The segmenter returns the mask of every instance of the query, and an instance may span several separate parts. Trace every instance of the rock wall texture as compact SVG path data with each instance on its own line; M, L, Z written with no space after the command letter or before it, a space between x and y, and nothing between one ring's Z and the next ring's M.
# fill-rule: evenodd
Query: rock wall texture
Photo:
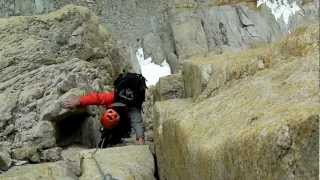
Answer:
M128 146L124 147L109 148L97 151L94 155L96 160L92 159L92 154L94 150L82 152L81 156L82 158L81 162L82 174L79 179L82 180L101 180L102 178L101 174L110 174L113 178L121 180L130 180L134 179L143 180L153 180L155 179L154 175L155 171L154 166L154 160L152 155L149 150L148 146ZM98 163L101 169L98 168L97 163Z
M0 19L0 100L1 104L0 111L0 148L3 149L0 159L7 159L9 153L15 160L25 160L33 162L50 161L59 157L60 150L51 148L77 143L90 147L94 147L99 139L99 109L93 108L86 110L68 110L61 108L63 99L72 95L79 95L89 91L97 91L108 90L113 78L124 68L128 65L119 49L117 49L110 35L99 23L98 18L86 8L71 5L50 14L41 16L15 17ZM9 167L10 161L5 160L4 170Z
M210 52L221 53L227 50L238 50L253 46L260 43L268 43L278 39L291 30L303 24L307 24L318 21L318 8L317 1L299 1L298 4L302 7L302 11L293 17L288 25L282 22L277 22L266 7L256 8L256 2L251 0L244 1L242 0L203 0L199 1L191 0L147 0L124 1L102 0L28 0L24 1L10 0L0 0L0 16L5 16L26 15L47 13L60 8L68 4L74 4L88 7L100 17L102 21L118 41L118 47L124 49L126 56L132 63L136 71L140 71L135 54L136 50L140 47L144 48L145 56L151 56L156 63L161 63L163 59L167 59L174 73L181 70L181 65L184 60L192 55Z
M154 134L157 159L159 169L160 179L204 179L235 179L239 180L262 179L318 179L319 171L319 95L319 33L318 24L299 29L284 40L269 47L263 47L235 54L211 55L193 57L183 71L185 81L189 81L189 97L197 98L179 99L157 102L155 108ZM207 86L201 86L203 81L207 81ZM201 82L194 82L199 78Z
M154 90L153 91L154 100L157 101L161 101L171 99L184 98L185 94L184 89L184 82L182 77L181 74L175 74L160 78L158 83L156 85Z
M28 165L19 167L15 167L11 169L7 172L3 174L0 174L0 179L5 180L34 180L51 179L72 180L76 180L77 178L63 162L56 162L54 163L47 163Z
M0 179L7 180L42 180L46 179L65 180L99 180L103 179L110 180L114 179L129 180L133 179L142 180L151 180L155 179L154 174L155 170L153 157L147 146L128 146L122 147L110 148L96 151L95 149L89 150L84 150L76 152L74 148L68 153L68 157L79 163L78 167L80 168L80 174L76 174L65 161L61 161L50 163L35 164L15 167L3 174L0 174ZM72 159L71 156L79 155Z

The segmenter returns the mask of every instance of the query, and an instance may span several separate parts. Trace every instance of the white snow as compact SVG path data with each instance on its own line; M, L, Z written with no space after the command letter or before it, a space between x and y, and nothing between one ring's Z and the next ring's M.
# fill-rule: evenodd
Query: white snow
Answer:
M290 17L294 15L297 12L301 10L301 8L296 4L298 3L294 2L289 3L288 0L257 0L257 7L258 7L263 4L264 4L271 9L272 14L273 14L277 21L279 21L279 19L281 19L288 25Z
M157 83L160 77L166 76L171 74L171 70L169 64L168 64L165 59L164 62L160 65L156 64L152 62L152 58L150 57L146 59L144 59L144 55L143 50L142 48L139 48L136 53L137 58L140 66L142 75L147 79L147 86L154 85Z

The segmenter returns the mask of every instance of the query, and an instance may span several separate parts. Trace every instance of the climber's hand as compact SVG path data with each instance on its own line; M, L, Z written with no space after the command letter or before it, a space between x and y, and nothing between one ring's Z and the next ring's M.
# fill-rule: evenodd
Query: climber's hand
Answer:
M137 139L136 142L137 145L144 145L145 143L144 139L145 138L141 137Z
M68 109L73 108L77 106L80 105L80 97L76 96L72 96L74 97L70 97L66 99L63 103L64 108L70 108Z

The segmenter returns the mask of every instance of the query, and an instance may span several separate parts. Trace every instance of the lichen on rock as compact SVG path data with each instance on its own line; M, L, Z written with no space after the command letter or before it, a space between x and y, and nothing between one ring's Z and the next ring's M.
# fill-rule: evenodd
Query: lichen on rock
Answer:
M189 76L184 79L198 86L193 86L201 99L179 99L157 102L155 108L155 117L154 130L156 151L161 179L288 179L292 178L303 179L318 179L318 167L319 163L317 159L319 150L319 100L318 96L319 88L318 83L319 61L318 40L315 35L319 33L318 24L300 29L279 43L272 45L269 60L270 65L265 68L259 68L257 56L265 54L265 48L245 51L240 54L224 54L220 56L215 55L206 57L200 56L195 57L192 68L185 68L183 74L188 75L188 71L197 70L198 77ZM203 65L212 67L214 76L205 76ZM194 82L196 78L207 80L207 87L203 87L198 82ZM211 81L220 83L211 83Z

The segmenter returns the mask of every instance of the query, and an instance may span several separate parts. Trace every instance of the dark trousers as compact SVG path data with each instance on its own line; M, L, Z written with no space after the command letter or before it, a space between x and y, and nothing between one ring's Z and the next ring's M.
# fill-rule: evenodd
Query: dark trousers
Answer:
M129 137L132 129L135 131L136 137L137 139L142 137L143 139L144 137L144 126L140 109L133 107L129 108L128 109L128 118L124 118L120 120L120 124L116 127L112 129L107 129L103 128L100 130L101 134L101 139L99 143L99 147L103 148L112 146L113 145L121 143L121 139L125 137Z

